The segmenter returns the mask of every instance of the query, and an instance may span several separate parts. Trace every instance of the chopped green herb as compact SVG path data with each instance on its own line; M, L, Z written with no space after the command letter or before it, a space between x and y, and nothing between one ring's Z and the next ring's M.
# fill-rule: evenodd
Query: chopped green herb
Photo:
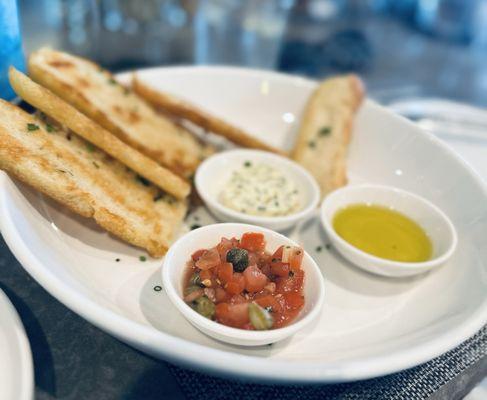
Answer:
M319 135L321 136L325 136L331 133L331 128L329 127L322 127L318 132Z
M160 200L164 197L164 194L161 192L159 192L154 196L153 201L156 202Z
M266 211L266 207L264 206L259 206L258 209L260 211Z
M52 133L50 132L57 131L57 128L56 128L52 125L48 123L47 122L46 127L47 132Z
M100 168L98 163L94 161L92 162L95 167L95 168L99 169Z
M321 247L323 246L317 246L315 250L317 251L315 252L321 252L323 248Z
M139 259L141 262L145 262L147 260L146 256L142 255L140 257L139 255Z
M162 287L158 285L157 285L153 287L154 291L159 292L162 290Z
M117 81L113 78L109 78L108 83L112 85L116 85L117 83Z
M150 186L150 181L149 181L145 178L139 175L137 175L136 178L139 182L145 186Z
M195 224L191 225L190 229L193 230L197 229L201 227L202 226L198 224Z
M74 176L72 172L66 170L58 169L57 168L57 172L68 174L72 176Z
M32 131L39 130L40 129L38 125L32 123L28 123L27 125L27 129L28 131Z
M126 87L124 87L123 90L125 95L128 95L130 93L130 89Z
M251 167L252 163L249 161L245 161L244 166L247 167Z
M92 143L88 142L86 144L86 150L89 152L93 152L95 150L95 146Z
M316 147L316 143L314 141L310 141L309 140L308 145L310 148L314 148Z
M330 250L332 246L330 245L332 244L327 243L325 246L327 250Z

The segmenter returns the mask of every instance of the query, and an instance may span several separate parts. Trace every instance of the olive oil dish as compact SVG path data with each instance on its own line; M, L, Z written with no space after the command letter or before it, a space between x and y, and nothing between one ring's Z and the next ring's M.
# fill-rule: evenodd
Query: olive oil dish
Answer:
M458 242L456 230L448 217L436 206L422 197L398 188L378 185L365 185L349 186L334 191L325 198L321 207L321 222L329 239L335 248L348 260L359 267L373 273L391 277L401 277L419 274L444 264L453 254Z

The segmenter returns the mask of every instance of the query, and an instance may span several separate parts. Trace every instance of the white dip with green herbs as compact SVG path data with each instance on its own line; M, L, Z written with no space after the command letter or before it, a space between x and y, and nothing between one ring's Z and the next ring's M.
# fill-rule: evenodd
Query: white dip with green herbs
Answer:
M296 212L301 208L299 192L295 184L278 170L267 164L245 161L242 166L234 171L222 190L219 198L221 203L227 207L245 214L270 217L275 216L285 216Z

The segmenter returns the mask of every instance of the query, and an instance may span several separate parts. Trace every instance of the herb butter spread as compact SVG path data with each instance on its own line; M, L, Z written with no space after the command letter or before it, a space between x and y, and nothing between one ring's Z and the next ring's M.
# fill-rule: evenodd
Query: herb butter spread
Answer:
M300 196L295 184L277 169L265 164L246 161L243 165L232 173L231 177L224 187L220 194L220 202L227 207L239 212L251 215L272 217L289 215L296 212L300 209Z

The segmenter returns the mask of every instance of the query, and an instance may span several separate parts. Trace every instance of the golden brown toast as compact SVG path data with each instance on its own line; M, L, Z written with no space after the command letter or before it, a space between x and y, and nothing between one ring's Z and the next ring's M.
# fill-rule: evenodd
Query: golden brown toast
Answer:
M189 132L158 113L134 93L118 83L110 73L91 61L65 53L43 48L29 55L29 74L32 79L47 88L123 141L159 163L167 167L179 175L187 178L192 176L198 164L212 151Z
M9 71L10 84L16 93L24 100L62 125L66 127L129 167L140 175L158 186L166 192L180 199L184 199L189 195L191 187L184 179L159 164L125 143L45 88L39 85L22 73L11 67Z
M347 183L346 168L346 161L348 148L351 138L353 123L356 112L361 103L364 96L364 88L360 79L355 74L330 78L323 81L312 94L305 108L296 142L291 157L306 168L316 179L320 187L322 196Z
M267 144L255 137L247 133L243 130L213 115L191 103L183 100L171 94L156 90L145 84L134 75L132 81L132 85L134 92L158 109L176 117L187 120L204 129L224 137L234 143L241 146L251 148L277 153L282 155L286 154L281 150L273 147Z
M32 115L5 101L0 100L0 168L71 209L82 216L92 218L103 228L131 244L144 248L154 257L162 256L167 250L186 212L186 203L162 193L159 189L143 180L125 166L83 139L72 133Z

